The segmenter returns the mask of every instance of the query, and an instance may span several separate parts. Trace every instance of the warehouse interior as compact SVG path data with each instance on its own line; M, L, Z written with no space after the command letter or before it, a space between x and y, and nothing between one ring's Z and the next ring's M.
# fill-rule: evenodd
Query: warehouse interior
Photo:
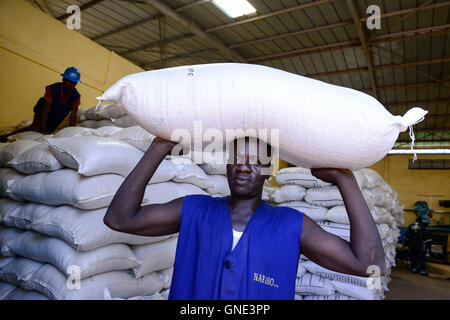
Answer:
M256 11L233 18L212 0L0 0L0 59L2 67L0 92L3 102L0 112L0 128L6 133L33 118L33 107L44 94L45 86L61 80L60 74L71 65L81 71L81 82L76 86L81 95L80 110L96 107L99 96L124 76L140 72L190 65L231 62L262 65L363 92L375 98L394 116L402 115L415 106L429 111L424 120L413 126L414 144L417 160L413 162L411 130L401 132L392 149L385 157L370 167L398 194L398 203L402 208L402 231L417 220L415 205L418 201L427 201L429 226L436 228L439 240L434 241L427 257L427 278L411 272L406 247L396 241L397 255L384 299L450 299L450 108L450 20L450 0L248 0ZM280 169L294 166L280 159ZM67 118L58 129L69 126ZM272 187L280 187L276 180L272 179Z

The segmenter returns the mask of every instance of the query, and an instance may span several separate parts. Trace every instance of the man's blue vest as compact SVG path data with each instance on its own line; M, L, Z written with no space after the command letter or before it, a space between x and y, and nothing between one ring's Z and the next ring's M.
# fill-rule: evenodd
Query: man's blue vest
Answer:
M303 221L303 213L287 207L274 207L262 201L248 222L242 235L234 250L232 252L232 225L228 201L229 197L215 198L205 195L191 195L184 198L182 210L181 221L173 275L169 299L201 299L205 300L220 299L232 300L236 299L255 300L295 299L295 283L300 252L300 239Z
M46 88L50 88L52 92L52 97L51 108L49 113L49 117L47 123L46 132L50 133L54 132L63 120L65 119L72 109L73 103L77 101L80 97L80 95L74 87L69 97L64 104L61 104L62 93L62 83L58 82L48 86ZM38 114L42 112L44 105L45 101L43 97L39 99L39 100L34 108L34 112Z

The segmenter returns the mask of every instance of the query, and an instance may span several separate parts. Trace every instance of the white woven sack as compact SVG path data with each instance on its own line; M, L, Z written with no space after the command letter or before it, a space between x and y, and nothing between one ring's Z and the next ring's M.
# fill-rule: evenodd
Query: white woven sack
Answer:
M297 294L304 295L332 295L335 291L334 287L331 284L331 280L309 273L304 273L300 278L296 278L296 282L295 291Z
M112 134L109 137L116 140L123 141L130 144L144 152L148 150L155 137L155 136L145 130L139 126L134 126L130 127L124 128L119 131Z
M87 176L92 176L109 173L118 174L124 177L128 176L143 156L143 152L125 142L118 141L105 137L77 137L75 138L54 138L46 139L45 141L57 159L67 167L77 170L78 173Z
M330 282L337 292L344 295L352 297L359 300L377 300L381 299L382 295L382 290L369 289L368 287L364 287L334 280Z
M113 271L100 274L81 280L79 284L79 289L76 289L75 284L72 284L72 289L68 284L68 279L57 269L50 264L45 264L38 271L34 273L31 279L24 284L25 289L38 291L44 294L52 300L102 300L104 296L104 291L106 286L113 296L122 297L127 298L137 296L149 295L161 291L163 283L159 276L153 273L147 275L142 278L137 279L131 274L125 271Z
M344 224L348 224L350 223L348 215L345 206L341 205L342 206L334 206L328 209L328 210L325 216L325 219L332 222Z
M303 264L304 267L308 272L316 275L322 277L329 279L356 285L358 286L367 287L367 282L370 278L351 275L341 273L327 269L311 261L305 261Z
M10 187L13 194L22 199L49 205L70 205L82 209L93 209L107 207L110 203L116 192L124 180L121 176L113 174L107 174L90 177L85 177L78 174L73 169L63 169L52 172L43 172L32 175L26 176L16 182Z
M124 110L114 104L108 104L104 105L101 105L97 107L96 108L96 114L101 117L105 119L119 118L125 116L126 114Z
M50 300L48 297L36 291L32 290L24 290L21 288L17 287L9 293L4 299L5 300Z
M40 144L40 142L31 140L18 140L13 142L12 142L0 149L0 159L2 159L5 164L32 147L33 147Z
M64 165L58 161L58 160L50 150L47 144L42 142L38 145L32 147L14 158L8 162L8 166L12 167L18 171L24 174L28 175L40 172L53 171L58 170L64 167Z
M4 155L2 151L2 149L10 144L11 143L0 143L0 168L2 168L6 166L6 160L4 159Z
M311 204L304 201L290 201L288 202L280 203L277 205L282 206L286 206L297 210L304 213L305 214L310 218L315 221L318 221L325 220L325 215L327 211L327 208Z
M98 110L100 107L101 109L101 104L98 109L96 106L91 107L82 109L80 110L80 114L82 121L90 120L94 120L98 121L104 119L101 115L98 114Z
M55 207L43 204L36 203L30 202L25 203L17 203L21 204L18 208L9 212L7 216L8 221L4 221L5 225L17 228L24 229L28 229L28 225L47 213L54 209Z
M277 183L281 185L290 184L294 184L302 186L306 188L315 188L328 186L332 185L319 179L312 175L310 170L305 168L297 167L287 167L289 168L284 168L278 171L275 178Z
M274 202L274 198L273 200L274 195L280 187L272 185L266 180L264 183L263 188L262 199L269 202Z
M104 120L97 120L99 121L93 120L87 120L80 123L81 126L84 127L88 128L95 129L106 126L117 126L111 120L107 120L103 119Z
M315 295L303 296L303 300L357 300L355 298L337 293L336 295L336 293L328 296L319 295Z
M282 185L274 194L274 201L278 203L280 203L290 201L300 201L304 199L305 193L305 188L299 185L295 185L293 184L291 185Z
M33 276L43 265L40 263L29 259L18 257L9 257L4 259L0 259L0 281L4 281L18 286L18 285L22 286L33 277Z
M131 117L127 115L126 115L118 118L112 118L111 121L117 126L124 128L131 127L139 125L140 124Z
M8 197L12 199L20 201L22 199L21 198L13 193L11 189L11 186L25 177L24 175L17 172L16 170L8 168L0 168L0 197Z
M214 186L213 182L209 180L205 172L196 164L190 160L186 158L180 157L176 157L171 160L175 165L177 169L177 173L172 179L173 181L181 183L188 183L193 184L203 189L213 188Z
M15 256L14 255L14 253L10 251L9 246L8 248L8 243L18 237L26 231L15 228L3 227L5 226L0 225L0 256L7 257Z
M388 209L392 208L394 205L394 201L391 194L388 192L384 191L379 187L375 187L370 189L365 189L367 190L366 192L370 193L374 203L376 206L381 207Z
M163 270L170 267L174 265L175 259L175 254L177 245L178 237L171 237L171 238L161 241L149 244L136 246L132 246L131 248L134 254L141 263L141 264L133 268L133 271L136 277L139 278L149 273L157 271Z
M108 137L122 130L122 128L115 126L105 126L95 129L94 131L97 136L104 137Z
M148 185L145 190L144 197L146 200L146 204L166 203L175 199L183 197L187 195L200 194L207 195L205 194L209 194L203 190L195 185L184 183L176 183L172 181L157 183Z
M5 298L7 295L13 291L18 288L17 286L6 282L0 282L0 300L5 300Z
M186 128L194 138L194 121L200 121L204 130L212 129L221 130L225 139L225 129L268 129L279 129L280 158L301 167L333 167L355 169L367 167L382 159L393 146L400 132L407 130L409 126L422 120L427 112L419 108L413 108L402 117L390 114L381 103L369 95L353 89L333 85L270 67L252 64L221 63L178 67L138 73L126 76L117 82L98 99L114 102L148 131L169 140L175 129Z
M16 201L13 200L8 198L0 198L0 222L7 226L13 226L12 222L10 217L12 213L13 212L17 210L24 205L24 202Z
M95 210L82 210L68 206L60 206L49 212L28 226L33 230L51 236L59 238L65 241L74 248L81 251L88 251L108 245L116 243L123 243L133 245L147 244L163 240L171 236L152 237L142 236L115 231L106 226L103 221L107 208Z
M28 140L37 141L39 142L43 140L44 134L38 132L32 131L27 131L23 132L17 133L16 134L8 136L7 140L9 141L7 142L11 142L19 140Z
M392 224L396 223L396 220L389 211L382 207L375 206L375 210L371 211L372 212L372 216L375 222L375 223L380 224L384 223L388 224Z
M214 186L205 189L207 193L212 194L224 196L230 195L231 192L229 186L227 177L223 175L207 175L208 179L211 183Z
M226 164L210 163L208 164L200 164L199 167L206 173L210 175L227 175L227 171Z
M75 126L75 127L72 126L61 129L53 135L53 138L63 138L70 137L91 136L95 136L96 134L96 130L91 128L79 127Z
M349 242L350 240L350 226L347 224L343 224L326 221L318 221L319 226L326 231L343 239Z
M172 266L168 268L162 270L156 271L157 274L161 276L164 282L164 284L163 289L167 289L170 288L173 274L174 267Z
M311 188L307 189L305 196L305 201L312 204L329 208L334 206L343 205L343 201L342 196L337 186L328 186L330 187Z
M302 262L299 262L297 270L297 278L299 278L307 272L303 265L302 266Z
M127 245L121 244L113 244L109 245L85 252L79 252L62 240L55 237L51 237L31 231L27 231L16 239L9 241L7 245L12 252L19 256L43 263L50 263L67 277L73 276L82 279L101 273L118 270L125 270L137 267L141 264L135 256L131 249ZM77 266L78 273L75 275L72 271L71 266Z

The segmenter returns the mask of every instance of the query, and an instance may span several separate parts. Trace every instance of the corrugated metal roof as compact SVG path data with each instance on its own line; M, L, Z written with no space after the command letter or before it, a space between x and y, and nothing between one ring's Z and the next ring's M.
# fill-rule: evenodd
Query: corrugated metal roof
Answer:
M229 17L208 0L28 0L33 4L61 21L67 18L66 10L69 5L78 5L82 11L82 27L79 32L148 70L184 65L217 62L238 61L266 65L334 84L353 88L375 96L393 115L403 115L411 106L418 105L430 111L425 120L414 127L417 144L450 145L450 118L449 114L450 94L450 23L449 19L450 1L436 0L248 0L257 10L256 14L235 19ZM366 25L371 13L366 10L372 5L379 6L381 14L381 28L371 30ZM408 133L401 133L397 146L406 146L411 142Z

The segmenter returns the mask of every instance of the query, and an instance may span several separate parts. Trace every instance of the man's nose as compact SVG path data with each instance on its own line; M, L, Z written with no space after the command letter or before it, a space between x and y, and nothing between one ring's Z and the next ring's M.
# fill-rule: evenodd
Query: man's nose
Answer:
M242 164L238 164L237 167L237 171L242 172L251 172L250 165L248 163L244 163Z

